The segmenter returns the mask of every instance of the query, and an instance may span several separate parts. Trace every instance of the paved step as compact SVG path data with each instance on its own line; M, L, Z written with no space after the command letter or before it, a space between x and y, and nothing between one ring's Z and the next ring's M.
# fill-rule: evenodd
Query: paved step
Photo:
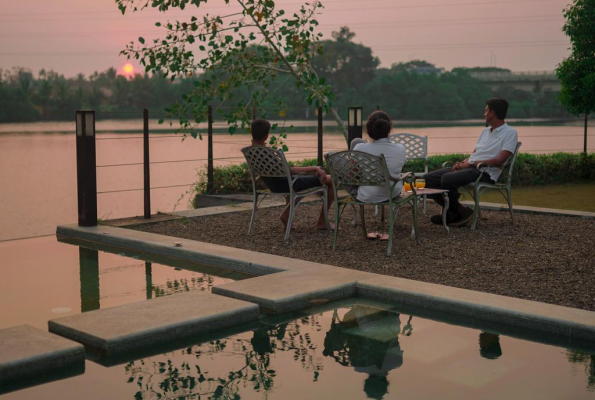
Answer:
M263 312L274 314L286 312L303 308L323 302L346 298L354 295L357 281L374 275L364 272L323 265L317 267L288 271L235 282L213 287L213 293L231 297L256 303L260 305Z
M361 280L357 282L357 294L362 297L382 301L387 301L397 304L413 306L419 308L439 311L444 314L450 314L461 315L469 319L474 323L478 320L489 321L560 336L564 338L595 343L595 312L559 306L504 296L433 284L400 278L385 276L376 276L369 279ZM464 323L459 320L458 324Z
M212 331L258 318L260 313L257 305L200 291L192 291L153 299L56 319L49 321L49 331L79 342L106 356L112 356L153 346L188 337L197 334Z
M321 265L316 263L241 249L168 236L108 226L82 227L74 225L67 225L57 227L57 236L59 241L66 241L73 239L88 241L170 258L204 264L213 267L236 271L252 275L262 275L276 272Z
M2 386L9 383L13 384L18 380L36 378L46 374L77 367L84 371L85 353L82 345L28 325L21 325L0 330L0 392L3 392Z

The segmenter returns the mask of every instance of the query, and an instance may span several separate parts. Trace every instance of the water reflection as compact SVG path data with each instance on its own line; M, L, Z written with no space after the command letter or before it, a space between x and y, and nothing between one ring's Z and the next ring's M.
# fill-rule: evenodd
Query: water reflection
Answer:
M566 354L569 361L570 362L577 365L583 364L584 371L587 377L587 389L591 392L595 392L595 355L571 350L568 350Z
M344 316L341 321L336 310L334 311L330 329L327 333L324 342L324 355L332 357L341 365L353 367L356 372L368 374L363 390L369 398L382 399L388 391L389 383L387 379L388 372L403 366L403 351L400 346L398 336L401 332L400 314L376 309L364 306L354 306ZM408 322L408 333L412 333L411 318Z
M81 306L81 312L85 312L95 310L100 308L100 292L99 269L99 260L98 251L82 247L79 247L80 284Z
M326 315L312 315L289 322L273 324L262 322L259 327L247 333L194 346L158 357L129 362L125 367L129 383L139 386L134 397L138 399L186 397L206 398L240 398L240 392L248 387L253 391L261 393L266 397L275 388L277 374L276 367L280 364L283 353L290 355L293 363L298 363L302 370L312 373L312 382L317 382L324 370L324 359L330 358L340 365L367 376L362 386L362 397L381 399L387 394L389 386L387 376L389 371L403 366L403 351L400 346L398 335L412 335L411 316L401 331L400 314L357 305L347 309L333 310L329 329L325 329L321 321ZM319 332L319 341L312 336Z
M502 350L500 344L499 335L485 332L481 332L479 336L480 355L484 358L494 360L498 359L502 354Z
M146 290L146 298L150 300L153 296L152 295L153 291L152 276L152 263L147 261L145 261L145 276L146 286L145 284Z
M102 294L100 288L103 279L103 307L114 305L114 298L138 298L136 300L149 299L192 290L211 291L213 286L247 277L225 271L216 271L211 268L202 273L202 266L190 263L185 263L183 268L168 266L147 261L140 261L137 255L126 255L119 253L118 256L131 257L139 261L132 263L123 263L122 258L118 257L115 267L112 259L113 255L106 257L100 266L99 255L100 251L96 249L78 246L79 256L80 296L81 312L96 310L101 308ZM140 280L145 279L141 286Z

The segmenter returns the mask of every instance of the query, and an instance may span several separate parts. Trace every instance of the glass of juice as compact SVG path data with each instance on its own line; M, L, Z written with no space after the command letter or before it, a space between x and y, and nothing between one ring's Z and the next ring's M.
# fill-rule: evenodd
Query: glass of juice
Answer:
M410 184L405 182L403 186L403 190L406 191L411 191L411 187Z
M417 179L415 182L415 186L418 190L419 189L425 188L425 180L423 179Z

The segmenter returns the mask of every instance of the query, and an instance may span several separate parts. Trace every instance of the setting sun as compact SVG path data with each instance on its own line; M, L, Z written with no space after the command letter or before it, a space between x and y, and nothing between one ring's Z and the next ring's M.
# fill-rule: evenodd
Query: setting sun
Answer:
M134 68L132 64L128 63L123 66L123 71L125 75L129 75L129 76L133 74L134 70Z

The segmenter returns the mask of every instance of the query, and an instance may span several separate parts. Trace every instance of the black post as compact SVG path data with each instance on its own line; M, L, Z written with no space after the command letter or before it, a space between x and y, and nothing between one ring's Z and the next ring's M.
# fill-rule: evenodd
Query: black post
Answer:
M143 111L143 146L144 156L143 160L144 166L144 219L151 219L151 210L150 187L150 170L149 141L149 114L148 109L145 108Z
M97 226L97 195L96 172L96 155L95 132L95 111L76 111L76 142L77 164L77 186L78 208L78 226Z
M321 106L319 106L318 109L318 150L317 154L318 162L318 166L323 166L323 110Z
M80 288L81 302L81 312L84 312L96 310L100 308L100 289L99 270L98 251L82 247L79 247Z
M214 176L213 153L213 122L212 107L210 104L208 107L208 166L207 177L207 193L212 193L214 184Z
M348 149L353 139L358 138L362 138L363 131L362 122L362 107L348 107Z

